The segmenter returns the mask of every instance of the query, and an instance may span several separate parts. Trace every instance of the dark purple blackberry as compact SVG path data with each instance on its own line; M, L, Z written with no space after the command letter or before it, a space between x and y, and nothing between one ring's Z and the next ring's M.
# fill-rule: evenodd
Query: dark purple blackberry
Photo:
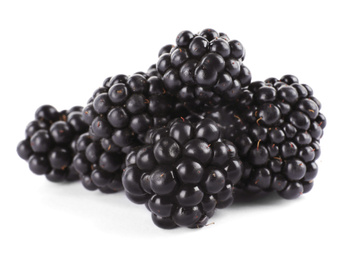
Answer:
M239 96L241 89L249 84L251 80L251 74L247 67L242 64L245 57L245 50L242 44L236 40L229 40L228 36L222 33L218 33L211 29L206 29L196 35L189 31L183 31L178 34L175 46L167 45L161 49L159 59L156 65L158 71L162 77L166 91L176 95L179 101L185 102L190 109L197 111L201 111L205 105L216 105L227 101L231 102L236 101Z
M168 229L180 226L184 226L192 228L203 227L214 212L215 208L225 208L233 203L233 186L240 181L242 174L242 166L235 147L231 142L220 139L220 132L214 121L209 119L199 119L197 124L193 124L187 119L179 118L171 121L168 126L148 131L146 140L150 143L129 153L126 158L126 168L122 176L122 181L128 198L133 202L139 204L145 204L152 214L152 219L157 226Z
M88 126L82 119L82 107L74 107L66 112L66 110L59 112L53 107L49 105L45 105L38 108L35 114L36 119L28 124L25 132L26 138L17 145L17 152L20 157L28 162L30 170L34 173L40 175L45 175L47 179L54 182L78 180L78 174L71 164L74 155L76 151L75 148L76 141L79 135L88 130Z
M73 165L76 171L79 173L81 181L84 187L89 190L99 190L105 193L110 193L119 191L123 189L121 180L122 170L124 167L124 162L125 154L121 152L121 148L116 146L111 139L102 139L95 142L89 134L90 133L85 133L80 135L76 143L76 153L73 159Z
M155 76L149 77L146 73L138 73L129 77L122 75L118 75L112 78L107 78L104 82L102 87L96 90L83 112L83 119L89 126L89 133L95 142L102 139L109 139L123 151L135 146L144 141L145 134L150 128L164 125L168 122L175 103L173 97L168 94L161 79Z
M234 142L245 165L245 172L241 181L237 186L249 191L267 191L276 190L283 198L292 199L310 191L313 185L313 180L316 176L318 169L316 162L320 154L319 142L323 134L323 129L326 125L326 119L320 112L320 102L313 95L313 91L308 85L300 84L295 76L285 75L280 80L273 78L268 79L264 82L254 82L244 89L239 106L221 108L209 113L208 117L218 122L222 127L224 137Z

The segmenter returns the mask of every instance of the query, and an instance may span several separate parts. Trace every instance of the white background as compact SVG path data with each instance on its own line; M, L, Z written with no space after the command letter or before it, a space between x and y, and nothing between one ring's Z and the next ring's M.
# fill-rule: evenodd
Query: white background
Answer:
M0 259L129 259L133 258L148 259L297 259L350 259L350 197L351 188L350 151L351 144L350 135L350 69L350 1L188 1L11 1L0 1L0 43L1 131L0 252ZM157 52L163 45L175 42L176 35L182 30L187 29L196 32L208 27L227 33L230 38L241 40L247 51L245 63L251 70L254 80L263 80L268 77L279 77L285 74L294 74L314 88L315 96L323 102L322 112L327 116L328 123L322 143L322 156L319 161L320 170L313 190L297 200L286 201L273 194L263 198L239 199L231 208L218 211L211 221L216 223L199 230L180 228L169 231L154 227L147 209L127 201L123 193L108 195L87 191L79 184L54 184L30 173L27 164L16 155L16 145L24 136L24 127L33 119L36 108L44 103L52 104L61 110L76 105L84 105L92 93L106 77L121 73L129 74L146 69L157 60Z

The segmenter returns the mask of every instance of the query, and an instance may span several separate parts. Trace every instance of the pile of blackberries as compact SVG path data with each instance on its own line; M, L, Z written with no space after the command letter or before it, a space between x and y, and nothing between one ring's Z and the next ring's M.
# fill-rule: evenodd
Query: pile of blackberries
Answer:
M35 120L29 123L26 129L26 138L18 144L17 151L20 157L28 162L31 171L54 182L80 180L86 189L110 193L124 190L128 199L137 204L144 204L151 213L153 222L159 227L168 229L180 226L195 228L206 226L216 209L228 207L233 203L236 189L251 192L268 192L275 191L285 199L294 199L311 190L318 170L316 162L320 155L320 142L326 122L324 115L320 113L321 103L314 97L312 88L305 84L301 84L295 76L286 75L279 79L269 78L264 81L251 82L251 73L243 63L246 50L238 40L230 40L226 34L206 29L197 34L183 30L176 38L176 45L166 45L160 50L158 61L145 72L138 72L130 76L121 74L107 78L93 94L84 107L76 107L59 112L53 106L43 105L35 112Z

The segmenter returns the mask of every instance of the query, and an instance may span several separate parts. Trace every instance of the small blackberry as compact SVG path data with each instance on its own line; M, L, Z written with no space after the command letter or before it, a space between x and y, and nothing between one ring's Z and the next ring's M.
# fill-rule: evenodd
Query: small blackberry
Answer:
M249 69L242 63L245 57L245 50L242 44L236 40L230 40L226 34L218 33L212 29L206 29L198 34L194 34L189 31L183 31L178 34L175 46L168 45L162 48L159 53L160 57L156 65L158 71L162 77L166 90L176 95L180 101L185 102L189 109L201 112L205 105L214 105L222 103L224 101L235 101L241 92L241 89L249 84L251 80L251 75Z
M123 152L128 151L131 147L135 146L144 141L145 134L150 128L164 125L168 122L170 115L175 103L173 98L167 92L164 87L162 80L155 76L148 77L147 73L139 73L128 77L121 74L105 80L102 87L96 90L83 112L83 119L89 126L89 133L94 141L104 139L111 139L114 144L122 149Z
M220 132L214 121L209 119L202 119L193 125L189 120L181 118L170 121L168 126L148 131L146 139L149 143L129 153L126 158L126 168L122 176L122 182L128 198L133 202L139 204L145 204L152 213L152 219L157 226L168 229L180 226L184 226L192 228L203 227L214 213L215 208L225 208L233 203L233 187L240 179L242 175L242 166L235 147L231 142L220 139Z
M319 143L326 125L326 118L320 112L321 104L313 95L312 88L305 84L300 84L297 78L291 75L285 75L279 80L271 77L264 82L254 82L244 89L240 101L240 106L220 108L209 113L208 117L213 119L222 125L224 137L234 142L245 165L245 172L241 181L237 186L249 191L267 191L276 190L283 198L292 199L310 191L313 185L313 180L317 174L318 168L316 161L320 155L320 148Z
M81 133L88 131L88 126L82 121L82 107L74 107L67 111L66 110L59 112L53 107L49 105L45 105L38 108L35 114L35 120L28 124L25 132L26 138L19 143L17 147L17 152L20 157L28 162L30 170L34 173L40 175L44 174L49 181L56 182L77 180L79 176L71 164L75 151L76 140Z
M119 191L123 189L121 179L121 177L125 155L121 150L122 149L118 147L109 139L104 138L98 141L94 141L88 133L80 135L76 143L76 153L73 159L73 165L75 169L79 174L82 183L85 188L92 191L98 189L104 193L110 193Z

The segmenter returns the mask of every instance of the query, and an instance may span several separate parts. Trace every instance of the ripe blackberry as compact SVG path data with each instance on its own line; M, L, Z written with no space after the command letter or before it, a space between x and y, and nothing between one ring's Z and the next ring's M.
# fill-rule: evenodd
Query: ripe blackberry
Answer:
M220 139L220 132L214 121L209 119L202 119L193 125L189 120L181 118L170 121L168 126L148 131L146 140L149 143L129 153L126 158L126 168L122 176L122 182L128 198L133 202L139 204L145 204L152 214L152 219L157 226L167 229L179 226L184 226L192 228L203 227L214 213L215 208L225 208L233 203L233 187L240 179L242 175L242 166L237 154L236 148L231 142Z
M30 170L34 173L40 175L44 174L49 181L56 182L77 180L79 176L71 164L75 151L75 144L78 137L81 133L88 131L88 126L82 121L82 107L74 107L67 111L66 110L59 112L53 107L49 105L45 105L38 108L35 114L35 120L29 123L25 132L26 138L19 143L17 147L17 152L20 157L28 162Z
M241 181L237 186L250 191L267 191L276 190L283 198L292 199L310 191L313 185L313 180L317 174L318 168L316 161L320 155L320 148L319 143L326 125L326 118L320 112L321 104L313 95L313 90L307 84L300 84L295 76L285 75L279 80L271 77L264 82L253 82L244 90L240 100L240 106L221 108L208 114L208 117L213 119L222 125L224 137L234 142L245 165L245 172Z
M154 75L150 77L146 74L140 72L129 77L121 74L105 80L102 87L96 90L83 112L83 119L89 126L89 135L96 141L106 138L109 139L125 153L132 147L138 145L140 141L143 142L145 134L150 128L165 125L169 121L170 115L175 103L173 98L167 92L164 87L162 80Z
M206 29L196 35L189 31L183 31L178 34L175 46L168 45L162 48L159 53L160 57L156 65L158 72L161 74L166 90L176 95L179 100L186 103L190 109L200 112L205 105L214 105L222 103L223 100L232 102L236 100L241 92L241 89L249 84L251 80L251 75L249 69L242 63L245 57L245 50L242 44L236 40L229 40L228 36L222 33L218 33L212 29Z
M79 174L82 183L85 188L92 191L98 189L104 193L111 193L119 191L123 189L121 179L122 170L124 167L123 163L125 156L121 149L114 144L111 139L104 138L95 142L88 133L80 135L76 143L76 153L73 159L73 165L75 169Z

